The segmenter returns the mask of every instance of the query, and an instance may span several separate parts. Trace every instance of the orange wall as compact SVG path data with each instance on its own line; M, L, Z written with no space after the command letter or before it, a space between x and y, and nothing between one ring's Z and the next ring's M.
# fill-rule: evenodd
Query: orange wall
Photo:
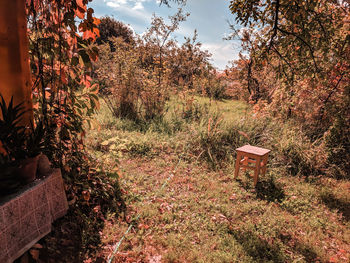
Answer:
M24 117L24 124L29 124L33 117L32 116L31 85L29 63L28 45L27 30L25 8L25 0L0 0L0 92L8 103L13 95L15 104L23 102L25 103L25 107L30 110Z

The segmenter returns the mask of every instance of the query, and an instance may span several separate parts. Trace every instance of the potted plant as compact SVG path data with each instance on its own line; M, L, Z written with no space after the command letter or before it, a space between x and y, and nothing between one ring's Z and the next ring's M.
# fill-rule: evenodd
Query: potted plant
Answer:
M7 192L3 189L2 193L11 192L15 188L35 180L38 159L44 145L43 141L44 133L43 125L41 121L39 121L35 128L33 124L29 127L21 126L21 120L24 113L24 109L22 104L14 105L12 97L8 105L7 105L0 93L0 108L2 115L2 119L0 119L0 139L2 150L0 154L0 167L2 172L0 176L1 188L9 187Z
M21 179L19 175L19 170L17 167L13 166L12 167L8 165L9 161L7 157L2 154L0 156L0 167L1 171L0 176L0 196L5 195L7 195L17 191L22 185Z

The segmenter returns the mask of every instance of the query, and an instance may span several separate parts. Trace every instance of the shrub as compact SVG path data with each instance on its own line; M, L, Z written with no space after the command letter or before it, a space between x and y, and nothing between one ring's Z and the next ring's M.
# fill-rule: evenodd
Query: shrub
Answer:
M184 107L182 115L182 118L186 120L187 123L195 121L198 122L204 116L208 115L209 113L209 104L207 103L200 104L193 100L194 101L188 101Z
M324 170L325 164L325 154L324 147L320 140L313 143L310 140L300 129L291 128L293 125L286 123L284 128L278 128L283 126L277 122L270 125L274 127L270 135L269 144L272 150L270 159L274 166L283 167L288 174L295 176L315 176L320 174Z
M329 166L328 170L328 174L337 178L343 178L350 179L350 118L347 118L343 115L338 115L335 122L329 130L325 137L325 145L327 153L327 161Z
M238 126L234 125L227 125L226 123L222 123L223 119L216 113L212 114L202 118L197 134L192 138L194 138L190 143L192 151L197 157L197 159L201 158L207 161L210 166L214 169L218 167L222 167L225 163L232 162L232 158L235 153L235 149L243 144L248 143L248 135L240 131Z
M226 93L226 91L227 87L220 81L215 81L214 83L206 86L205 89L207 96L208 96L216 100L220 100L224 99L228 97Z

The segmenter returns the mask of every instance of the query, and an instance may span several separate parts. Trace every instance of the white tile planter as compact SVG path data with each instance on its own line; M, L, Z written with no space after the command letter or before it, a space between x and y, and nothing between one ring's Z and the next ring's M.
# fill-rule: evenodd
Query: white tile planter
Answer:
M53 169L49 175L42 179L35 181L17 193L0 200L0 263L12 262L35 244L39 240L51 231L51 223L56 219L66 214L68 206L63 184L61 173L59 169Z

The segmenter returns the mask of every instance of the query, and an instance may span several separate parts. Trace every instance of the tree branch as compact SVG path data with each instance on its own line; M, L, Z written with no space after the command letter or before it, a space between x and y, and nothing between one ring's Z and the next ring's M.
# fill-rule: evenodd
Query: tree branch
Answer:
M330 92L327 97L323 102L323 104L321 108L320 108L318 121L320 122L323 118L325 110L325 106L328 102L331 97L338 87L343 78L344 74L345 73L342 73L340 78L339 79L336 84Z
M318 68L314 54L314 51L312 46L301 37L298 35L292 32L287 31L279 27L277 27L277 30L285 34L294 36L296 38L306 45L309 48L316 70L317 71L319 72L319 68Z
M342 79L343 79L344 73L342 73L341 76L337 82L337 83L333 88L327 97L323 102L325 104L328 102L334 92L335 92L339 85Z
M293 75L294 73L294 68L292 66L282 55L276 48L275 46L272 46L273 49L280 58L291 68Z
M274 20L273 33L271 37L270 42L268 49L268 53L269 53L274 41L275 36L276 37L278 29L279 12L280 5L280 1L278 0L277 0L273 3L276 5L274 17Z

